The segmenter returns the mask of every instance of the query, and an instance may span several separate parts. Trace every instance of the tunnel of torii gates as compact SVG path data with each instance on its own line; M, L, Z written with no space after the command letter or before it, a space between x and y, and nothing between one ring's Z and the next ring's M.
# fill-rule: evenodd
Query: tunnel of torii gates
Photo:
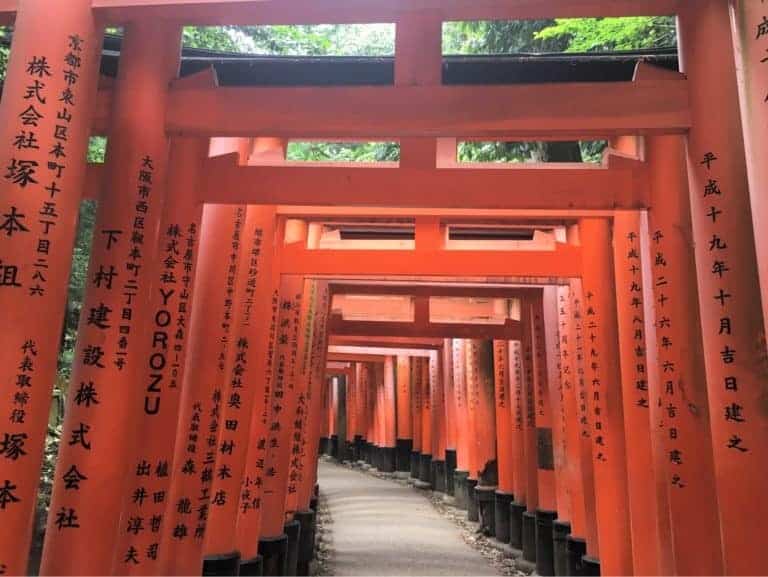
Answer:
M88 279L42 555L41 574L201 574L260 574L306 573L310 555L319 440L344 458L351 452L383 469L407 468L478 515L487 531L523 550L543 574L767 574L763 524L768 515L768 459L765 325L768 283L766 123L768 6L759 0L260 0L0 0L0 18L16 27L0 111L0 321L0 404L0 571L12 575L26 572L80 199L99 199ZM682 73L640 62L631 81L457 86L442 82L441 22L459 20L677 14ZM182 25L347 23L395 22L394 82L386 86L326 87L219 86L212 69L178 77ZM611 142L602 165L480 166L456 162L456 139L600 140ZM289 138L400 141L400 164L298 167L285 160L285 143ZM117 79L98 79L102 30L125 26ZM105 166L87 167L85 152L90 135L109 135Z

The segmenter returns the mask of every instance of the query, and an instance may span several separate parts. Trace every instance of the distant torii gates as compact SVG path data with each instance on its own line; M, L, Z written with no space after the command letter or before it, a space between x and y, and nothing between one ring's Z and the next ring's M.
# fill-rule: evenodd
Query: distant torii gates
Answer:
M480 520L488 526L487 462L498 458L498 502L510 501L510 540L541 562L550 539L530 532L536 514L561 543L569 532L577 570L619 574L739 574L768 572L761 538L748 518L768 518L765 389L768 290L765 177L768 9L756 0L365 0L140 0L0 0L0 18L15 28L0 112L0 320L0 390L7 417L0 428L0 573L26 573L80 200L98 197L99 209L44 545L41 574L200 574L204 564L230 574L289 574L307 571L317 462L330 335L392 337L366 321L346 321L331 314L332 284L402 281L438 284L491 283L522 291L520 319L500 329L446 336L445 323L431 322L422 296L406 336L445 339L442 347L397 359L389 346L378 347L383 363L354 360L359 414L397 399L394 386L409 383L410 427L421 470L456 444L457 467L479 484ZM648 15L678 14L682 74L640 64L633 82L450 86L442 83L441 24L449 20ZM307 24L392 21L397 27L394 86L352 88L219 87L210 71L178 79L181 24ZM455 162L456 139L610 139L611 149L601 167L484 168ZM399 166L295 166L285 160L281 142L289 138L395 139L403 149ZM325 248L321 224L329 219L380 222L388 217L413 226L414 247L395 250ZM560 235L548 246L507 249L451 244L451 225L494 226L548 225ZM102 32L107 25L125 26L117 81L99 80ZM392 447L399 430L391 412L366 413L366 436ZM86 167L88 136L109 135L108 163L102 168ZM512 412L497 416L505 397Z

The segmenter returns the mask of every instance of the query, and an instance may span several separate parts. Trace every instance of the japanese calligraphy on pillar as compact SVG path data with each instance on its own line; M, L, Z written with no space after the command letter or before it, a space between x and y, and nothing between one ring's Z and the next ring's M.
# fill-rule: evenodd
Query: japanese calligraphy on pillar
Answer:
M6 143L12 152L3 175L4 193L0 199L0 289L3 297L13 299L14 307L24 310L29 306L46 308L57 295L48 295L49 269L66 268L71 247L64 239L75 230L68 224L59 232L62 200L69 212L80 195L68 178L69 157L74 162L84 145L76 141L70 146L70 126L78 124L78 103L82 95L80 77L87 49L85 40L77 34L68 34L63 59L44 52L29 55L24 64L20 94L10 94L10 81L5 84L3 104L12 107L13 128L7 129L13 140ZM0 519L11 520L2 512L13 511L19 515L24 508L31 510L36 483L25 486L17 475L21 469L39 462L42 446L42 420L29 414L35 404L45 411L50 403L50 382L55 365L55 353L33 333L25 333L24 326L17 326L4 377L4 395L8 395L8 412L4 417L5 424L0 431L0 454L5 475L0 480ZM63 526L70 511L64 511ZM35 213L23 206L35 206ZM73 525L78 524L73 510ZM55 302L52 306L60 306L64 303ZM66 289L63 283L58 292ZM75 475L81 474L73 467Z
M556 341L557 367L559 376L558 393L560 400L559 422L561 441L564 451L567 440L567 423L566 392L572 396L575 388L574 375L571 364L572 344L569 333L569 306L570 292L568 286L557 286L557 316L558 332Z
M626 261L624 265L629 273L631 280L625 288L626 298L632 309L632 326L628 327L630 334L625 336L629 341L629 336L634 346L634 361L633 365L635 398L636 407L648 408L649 406L645 342L642 271L638 231L632 230L626 234ZM665 261L663 255L656 255L659 266L665 266ZM660 295L658 299L666 299L666 296ZM663 301L658 304L663 307Z
M718 178L718 151L708 151L699 162L707 177L701 194L707 207L706 214L712 235L708 242L709 259L707 265L711 278L715 281L716 291L711 297L719 313L719 323L715 326L705 326L704 330L714 332L710 336L718 343L719 353L719 361L716 367L708 368L711 375L716 375L725 401L722 405L720 414L712 417L722 419L729 430L725 448L737 454L748 454L751 446L761 441L749 437L749 429L743 426L750 418L735 369L745 351L736 349L732 339L739 330L739 319L733 315L732 308L734 300L738 298L738 284L732 281L732 267L736 267L729 250L729 229L723 221L724 213L728 211L727 190L722 190Z
M596 300L593 293L588 291L584 296L586 309L585 314L585 330L587 340L585 344L586 363L590 370L591 384L586 393L592 397L592 422L594 451L594 457L597 462L607 462L606 438L603 423L603 385L601 375L601 365L600 350L598 344L600 326Z
M569 333L573 344L574 355L572 365L576 370L574 377L578 393L577 398L577 411L582 439L592 437L587 399L588 394L586 380L586 375L584 366L585 360L584 325L583 326L581 287L579 281L571 281L570 290L570 308L572 315Z

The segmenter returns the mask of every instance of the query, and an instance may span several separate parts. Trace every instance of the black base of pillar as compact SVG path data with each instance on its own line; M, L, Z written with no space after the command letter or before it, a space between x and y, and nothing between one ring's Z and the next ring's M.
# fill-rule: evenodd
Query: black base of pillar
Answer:
M599 577L601 574L600 567L600 563L599 559L585 555L583 558L584 570L584 575L588 577Z
M339 439L337 435L332 435L330 439L330 444L331 448L330 452L331 456L337 459L339 458Z
M571 529L570 523L555 520L553 524L553 538L554 560L554 574L559 577L568 575L567 560L567 538L570 533Z
M297 575L298 554L301 528L300 522L294 519L284 525L284 531L288 538L287 549L286 575L292 577Z
M330 438L324 437L319 439L319 453L322 455L330 455Z
M395 470L401 472L406 472L410 471L410 464L413 442L411 439L398 439L396 442Z
M450 495L454 495L454 475L457 465L457 458L456 451L448 449L445 453L446 481L446 493Z
M510 507L514 498L512 494L497 490L495 493L495 499L494 503L495 509L494 515L495 525L495 536L498 541L502 543L510 543Z
M295 512L294 519L300 523L300 529L298 553L297 566L297 575L301 576L305 576L309 574L309 567L310 563L314 557L315 545L315 529L316 513L311 509L306 511Z
M495 536L495 497L496 487L480 486L475 487L475 498L477 502L478 516L480 525L480 529L483 534L491 537Z
M530 562L536 562L536 516L534 512L525 511L522 517L523 522L522 525L523 559Z
M454 472L454 491L455 507L465 510L468 508L467 489L468 471L456 470Z
M279 537L273 538L267 538L259 540L259 554L263 560L263 575L270 577L283 577L287 575L287 560L288 538L286 534Z
M421 454L420 458L419 479L423 482L432 485L431 478L431 463L432 459L431 455Z
M338 461L348 461L352 460L353 451L352 446L353 448L353 443L344 439L339 439L338 456Z
M523 545L523 516L526 511L526 505L524 504L513 501L510 506L510 535L509 544L514 548L522 551Z
M312 497L310 501L310 506L309 504L310 509L316 513L318 509L318 504L319 500L318 497Z
M363 440L362 446L361 457L364 462L371 464L372 462L372 445L367 440Z
M362 436L356 435L353 442L353 455L352 457L354 461L362 460L363 456L363 452L364 440Z
M421 456L420 452L416 451L411 453L410 468L410 474L411 478L418 479L420 471L420 464Z
M567 574L576 577L581 577L586 576L583 558L586 554L586 542L583 538L574 537L569 535L566 539L567 561Z
M554 521L557 517L557 512L544 510L536 510L536 554L537 574L543 577L550 577L554 576L554 558L553 525Z
M208 556L204 558L203 565L202 575L215 577L220 576L237 576L239 573L240 555L237 551L232 553L220 555Z
M435 491L446 493L446 470L445 461L437 460L432 460L432 485Z
M478 480L468 478L466 483L467 491L467 506L468 520L475 522L479 521L479 513L475 496L475 489L478 483Z
M261 577L263 574L263 560L260 554L254 558L240 563L239 574L242 577Z
M397 455L395 447L385 447L381 449L381 463L379 469L380 471L388 473L394 473L396 469L396 455Z

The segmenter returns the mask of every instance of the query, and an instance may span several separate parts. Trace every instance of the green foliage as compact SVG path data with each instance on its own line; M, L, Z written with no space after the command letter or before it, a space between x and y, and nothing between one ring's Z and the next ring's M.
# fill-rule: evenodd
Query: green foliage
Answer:
M398 161L400 157L400 149L399 144L392 142L372 142L360 143L338 142L289 142L287 150L287 159L299 161L352 162L371 162Z
M568 40L556 37L539 39L535 36L541 31L555 24L555 20L520 20L518 21L477 21L445 22L443 29L443 52L447 54L468 55L555 52L565 50Z
M566 52L620 51L675 46L677 42L675 21L674 17L627 17L623 18L598 18L556 19L554 24L536 32L533 37L539 42L558 41L567 41Z
M392 55L394 51L394 26L387 24L357 24L335 25L323 25L219 27L189 27L184 30L184 46L240 53L268 55L319 56L379 56Z

